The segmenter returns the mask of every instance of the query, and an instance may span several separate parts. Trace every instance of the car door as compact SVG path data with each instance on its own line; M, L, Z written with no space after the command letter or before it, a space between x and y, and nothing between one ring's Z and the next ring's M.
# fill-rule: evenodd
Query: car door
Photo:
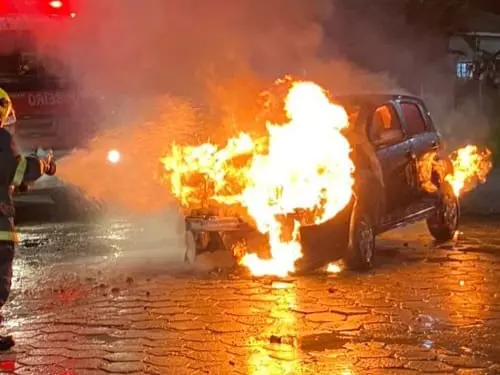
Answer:
M412 158L415 164L411 170L414 175L413 178L415 181L419 181L417 163L422 160L428 153L437 152L440 146L440 140L438 135L433 126L430 115L422 103L417 100L406 99L398 101L399 107L403 124L410 143ZM416 196L420 195L420 184L414 184L414 191Z
M410 160L411 149L397 111L393 102L388 102L377 107L369 118L368 125L368 135L371 142L375 147L382 171L385 187L386 213L390 213L395 210L404 206L407 202L408 197L406 196L407 186L407 171Z

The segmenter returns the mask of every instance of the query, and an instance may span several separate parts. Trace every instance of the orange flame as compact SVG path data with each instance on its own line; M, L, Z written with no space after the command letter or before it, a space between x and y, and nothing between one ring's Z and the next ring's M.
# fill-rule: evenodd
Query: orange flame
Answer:
M339 263L331 263L327 265L326 271L327 273L331 273L336 274L342 272L343 268Z
M488 174L492 168L491 152L487 149L481 150L475 145L468 145L464 147L454 151L446 158L439 158L436 152L427 153L421 157L417 165L420 183L421 188L430 193L436 192L438 188L432 178L435 171L439 176L439 181L446 180L451 186L455 196L459 197L465 193L474 189L478 183L484 183Z
M255 275L273 274L283 276L294 271L294 262L302 256L299 235L299 230L302 223L294 219L290 237L287 242L282 240L284 228L277 218L281 215L295 215L299 209L314 212L314 223L319 224L333 217L347 205L351 198L352 192L354 166L349 157L350 145L340 131L348 126L348 116L343 108L331 103L322 88L311 82L299 82L292 85L285 102L285 110L291 122L283 125L268 124L269 140L268 154L255 156L249 172L249 184L243 193L242 202L256 222L260 232L269 234L271 253L271 259L267 260L260 259L253 253L242 258L242 264L248 266Z
M172 191L184 207L193 208L200 208L207 204L207 200L221 201L227 204L239 202L238 195L233 196L230 191L231 187L240 190L245 181L246 170L230 164L239 156L252 155L256 146L255 142L247 133L242 133L238 136L230 139L224 148L219 148L213 144L207 143L197 146L188 146L184 147L174 144L170 155L161 159L164 167L168 173ZM207 186L207 182L211 182L211 186Z
M451 184L456 196L458 196L474 188L477 183L484 183L488 174L492 170L491 152L487 149L483 151L479 150L477 146L473 145L468 145L451 153L449 157L453 165L453 173L446 176L445 179Z
M302 225L321 224L338 214L351 200L352 194L354 166L350 158L350 146L348 141L340 132L349 125L347 112L342 107L332 103L323 88L311 82L293 82L285 98L285 110L288 122L284 124L267 123L267 136L253 140L246 132L230 139L223 149L209 143L196 147L174 147L171 154L162 159L174 193L185 207L202 206L209 204L235 205L243 209L261 233L268 235L271 255L269 259L263 259L254 254L245 254L240 261L256 276L270 275L285 276L295 270L295 262L302 257L299 230ZM204 190L187 182L194 176L202 183Z

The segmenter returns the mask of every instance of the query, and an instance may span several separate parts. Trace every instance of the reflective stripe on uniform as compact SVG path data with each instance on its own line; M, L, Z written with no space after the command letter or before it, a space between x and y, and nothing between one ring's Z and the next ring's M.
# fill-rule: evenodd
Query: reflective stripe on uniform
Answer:
M27 167L27 159L23 156L21 155L16 169L14 177L12 181L12 184L17 187L20 186L23 181L24 177Z
M4 231L0 231L0 241L10 241L16 243L18 242L18 236L16 232Z

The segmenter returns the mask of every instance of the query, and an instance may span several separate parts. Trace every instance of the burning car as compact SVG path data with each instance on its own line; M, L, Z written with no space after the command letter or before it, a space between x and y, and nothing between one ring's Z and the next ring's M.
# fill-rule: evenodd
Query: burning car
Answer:
M90 138L96 130L96 119L92 117L96 112L94 103L81 97L75 84L70 80L71 74L68 67L56 58L43 53L40 44L42 35L50 39L70 27L77 15L70 0L5 0L0 2L0 33L2 37L2 44L0 48L0 86L10 94L16 111L17 123L11 130L15 135L22 152L26 154L35 153L43 154L49 150L53 150L56 159L64 156L74 148L83 146L85 140ZM55 203L67 193L57 177L44 176L28 194L16 194L15 198L16 204L21 205L25 203ZM82 107L86 108L82 114Z
M351 269L366 270L372 266L375 253L375 237L379 234L410 223L426 220L431 235L440 242L453 239L458 229L460 217L459 195L472 181L483 181L491 168L489 151L482 152L474 147L467 147L449 156L443 155L441 140L424 102L417 97L406 95L371 95L331 98L317 85L311 82L294 82L284 102L288 121L280 124L267 124L268 135L260 138L242 134L229 140L224 148L209 144L190 147L176 147L163 161L173 191L187 210L187 258L192 261L198 253L223 247L230 249L242 264L250 268L252 274L285 276L293 272L310 271L342 258ZM237 213L232 216L223 212L233 207ZM193 202L201 203L193 210Z

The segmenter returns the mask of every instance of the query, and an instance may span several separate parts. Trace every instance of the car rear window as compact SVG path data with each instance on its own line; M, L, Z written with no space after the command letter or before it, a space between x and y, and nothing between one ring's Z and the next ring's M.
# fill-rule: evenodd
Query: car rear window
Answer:
M408 135L411 136L419 134L426 132L427 128L426 123L423 117L420 108L416 104L410 103L401 103L401 107L406 121Z

